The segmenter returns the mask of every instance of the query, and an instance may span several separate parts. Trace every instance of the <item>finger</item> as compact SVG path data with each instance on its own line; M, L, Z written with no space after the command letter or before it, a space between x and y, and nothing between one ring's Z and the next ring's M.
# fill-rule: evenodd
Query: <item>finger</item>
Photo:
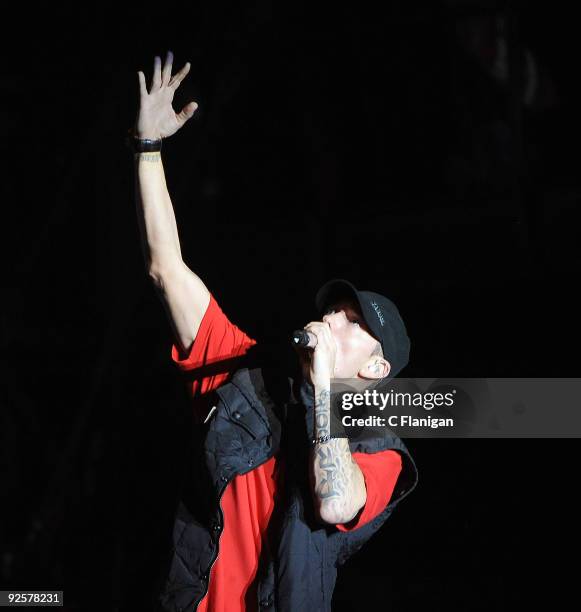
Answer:
M142 71L138 71L138 75L140 91L140 95L143 96L149 95L148 94L146 86L145 76Z
M320 330L330 330L330 325L326 322L317 321L313 321L308 323L305 327L305 329L312 327L317 328Z
M157 89L161 86L161 59L159 56L155 56L154 61L153 73L152 82L150 90Z
M190 63L188 61L183 68L177 73L173 76L168 85L177 89L177 88L181 82L185 77L189 71L190 67Z
M189 119L191 118L198 107L198 103L192 102L187 104L177 116L178 121L182 125Z
M311 322L304 327L304 329L309 331L314 334L317 338L319 340L330 337L330 328L327 324L319 322Z
M309 322L308 324L304 326L304 329L312 330L314 328L320 327L320 322Z
M162 75L162 85L168 85L170 81L171 77L171 73L173 60L173 55L172 51L167 51L166 59L163 70Z

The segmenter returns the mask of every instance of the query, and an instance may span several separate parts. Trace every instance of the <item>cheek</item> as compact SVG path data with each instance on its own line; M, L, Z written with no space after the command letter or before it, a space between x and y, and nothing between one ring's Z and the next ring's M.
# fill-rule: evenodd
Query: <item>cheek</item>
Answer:
M349 344L348 351L349 359L349 365L353 368L359 370L360 367L367 359L371 355L373 348L365 339L357 338L352 338Z
M336 367L343 369L354 370L355 368L361 360L359 356L361 352L361 346L357 339L352 337L341 337L336 340L337 344Z

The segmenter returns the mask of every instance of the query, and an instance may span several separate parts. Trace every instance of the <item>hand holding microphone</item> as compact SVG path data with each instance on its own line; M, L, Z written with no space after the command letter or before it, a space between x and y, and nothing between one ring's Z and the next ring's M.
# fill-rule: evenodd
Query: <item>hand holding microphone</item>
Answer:
M291 338L292 343L295 347L311 350L301 354L300 358L306 360L306 367L308 367L308 377L311 383L316 387L327 388L335 374L335 363L337 346L328 322L314 321L306 325L304 329L294 331Z

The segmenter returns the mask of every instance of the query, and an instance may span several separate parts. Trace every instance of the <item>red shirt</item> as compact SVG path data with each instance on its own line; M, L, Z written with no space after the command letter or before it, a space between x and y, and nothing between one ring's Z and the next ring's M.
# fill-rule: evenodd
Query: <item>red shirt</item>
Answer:
M237 475L225 489L221 501L224 517L224 528L220 537L218 557L211 570L208 593L197 608L201 612L231 612L257 610L255 580L263 540L274 506L274 494L283 472L281 458L275 456L245 475ZM192 398L202 398L204 394L222 385L237 368L236 359L257 343L229 321L211 294L209 304L202 320L196 337L187 355L181 354L176 344L172 344L171 357L178 368L187 374L188 388ZM366 503L355 518L347 524L337 524L336 528L343 531L353 530L367 523L385 509L390 499L402 466L400 454L392 449L372 454L352 453L364 476L367 494ZM194 419L199 422L205 419L210 408L208 402L196 401Z

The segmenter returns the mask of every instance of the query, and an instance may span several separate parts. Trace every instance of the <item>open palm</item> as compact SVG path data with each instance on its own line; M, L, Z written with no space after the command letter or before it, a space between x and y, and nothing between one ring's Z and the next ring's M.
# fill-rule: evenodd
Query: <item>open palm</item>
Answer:
M140 91L140 107L136 122L136 135L140 138L158 139L170 136L180 129L194 113L198 106L196 102L189 102L177 115L172 107L173 95L191 68L189 62L177 73L172 77L171 73L172 69L173 53L168 50L163 70L161 68L161 60L160 56L155 56L153 74L150 91L147 91L144 72L138 71Z

